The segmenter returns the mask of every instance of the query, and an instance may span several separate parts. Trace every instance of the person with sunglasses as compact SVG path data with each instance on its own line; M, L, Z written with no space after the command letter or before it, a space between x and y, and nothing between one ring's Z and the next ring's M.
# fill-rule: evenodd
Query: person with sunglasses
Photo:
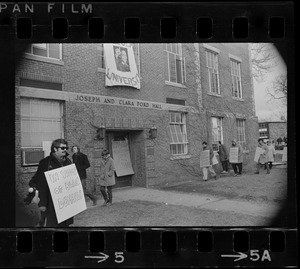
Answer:
M68 148L68 142L63 139L57 139L52 142L50 155L41 160L39 163L37 171L29 183L29 186L36 188L39 192L39 196L40 200L39 202L39 206L42 216L40 223L40 227L67 227L74 223L73 217L66 220L60 223L58 223L51 195L46 178L44 172L55 169L72 164L71 160L68 157L69 153L67 152Z

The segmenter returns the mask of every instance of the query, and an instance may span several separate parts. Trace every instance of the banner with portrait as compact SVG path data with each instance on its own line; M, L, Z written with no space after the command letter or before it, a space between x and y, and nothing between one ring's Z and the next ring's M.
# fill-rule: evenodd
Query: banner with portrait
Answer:
M133 87L140 90L140 80L138 71L133 50L133 46L130 44L113 44L103 44L106 69L105 86L126 86Z

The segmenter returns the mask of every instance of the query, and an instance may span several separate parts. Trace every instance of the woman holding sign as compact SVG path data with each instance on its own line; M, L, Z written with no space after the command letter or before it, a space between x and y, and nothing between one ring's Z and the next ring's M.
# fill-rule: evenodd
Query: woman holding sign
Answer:
M241 145L237 143L237 141L238 140L234 139L232 141L232 146L230 149L230 162L234 171L234 176L240 176L242 173L243 155L243 149Z
M112 204L112 186L115 185L115 169L114 162L110 155L108 150L104 149L102 153L101 171L100 182L99 180L100 186L100 190L103 196L104 200L104 206L108 206Z

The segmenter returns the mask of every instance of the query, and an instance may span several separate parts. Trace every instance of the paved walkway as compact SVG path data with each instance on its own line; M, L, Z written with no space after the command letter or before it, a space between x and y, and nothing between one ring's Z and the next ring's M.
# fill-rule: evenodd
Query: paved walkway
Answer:
M172 205L178 205L216 211L226 211L241 214L253 216L271 217L275 215L281 207L276 203L258 203L239 200L233 200L222 197L203 195L204 194L189 193L185 193L174 191L165 191L148 188L134 187L125 187L125 188L114 189L114 203L119 203L130 200L137 200L162 203ZM100 199L97 206L101 206L103 200ZM91 202L87 202L88 208L91 208Z

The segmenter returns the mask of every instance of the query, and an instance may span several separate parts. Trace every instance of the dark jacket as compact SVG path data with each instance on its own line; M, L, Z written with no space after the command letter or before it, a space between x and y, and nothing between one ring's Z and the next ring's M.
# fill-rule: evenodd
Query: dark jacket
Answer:
M41 218L41 213L39 208L37 204L35 203L30 203L29 205L25 205L23 201L21 201L21 199L17 194L16 207L16 227L37 227Z
M219 152L218 150L220 161L224 161L228 160L228 155L227 150L225 146L226 145L220 144L219 147Z
M86 155L80 152L77 153L72 155L72 159L77 169L80 179L86 179L87 177L86 169L90 167L90 163Z
M66 220L58 224L58 223L51 195L46 178L44 172L62 167L63 166L71 165L71 161L67 158L62 164L50 153L50 155L40 161L37 172L29 183L30 186L36 187L39 192L39 199L40 197L39 207L47 207L47 218L46 227L67 227L74 222L73 217Z

